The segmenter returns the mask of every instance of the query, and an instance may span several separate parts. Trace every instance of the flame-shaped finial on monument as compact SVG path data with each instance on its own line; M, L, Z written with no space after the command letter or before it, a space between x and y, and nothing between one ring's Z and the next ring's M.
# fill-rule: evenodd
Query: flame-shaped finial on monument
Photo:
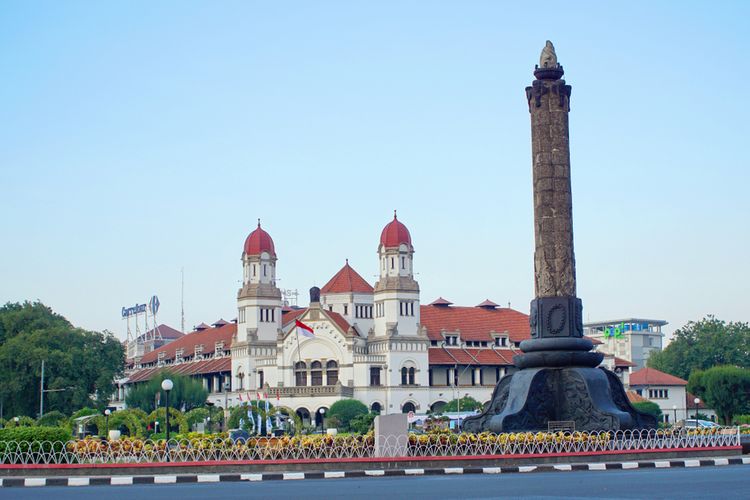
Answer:
M556 68L558 64L557 58L554 46L551 41L547 40L546 44L541 53L539 67L542 68Z
M554 46L551 41L547 40L545 46L542 51L540 57L539 65L535 66L534 74L537 79L544 80L557 80L561 78L564 73L562 65L559 64Z

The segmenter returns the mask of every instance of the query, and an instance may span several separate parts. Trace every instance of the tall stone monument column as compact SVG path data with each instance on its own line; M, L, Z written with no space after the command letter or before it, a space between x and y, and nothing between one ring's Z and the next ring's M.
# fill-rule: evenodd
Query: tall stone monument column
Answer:
M588 431L656 427L657 423L654 417L639 412L630 405L621 382L617 376L604 368L598 368L604 355L592 351L593 343L583 337L582 302L576 295L576 281L573 236L568 114L570 110L571 87L562 78L564 73L551 42L547 41L534 72L535 80L525 90L531 117L535 253L535 299L531 302L530 321L531 338L520 343L523 353L514 357L513 361L518 370L500 380L495 388L490 406L481 414L467 419L464 424L464 430L478 432L487 430L495 432L546 430L551 423Z

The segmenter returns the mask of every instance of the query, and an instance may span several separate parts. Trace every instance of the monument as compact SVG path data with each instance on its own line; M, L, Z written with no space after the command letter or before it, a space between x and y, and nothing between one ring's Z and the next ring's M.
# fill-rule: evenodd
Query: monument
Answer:
M547 430L550 424L587 431L641 428L656 428L656 417L639 412L629 403L623 385L617 376L605 368L598 368L604 355L592 351L593 342L583 337L582 301L576 295L576 281L573 242L568 118L571 88L562 78L564 71L559 63L552 43L547 41L534 72L535 79L526 90L532 129L533 192L535 237L535 298L531 303L530 321L531 338L520 343L522 354L513 357L514 364L519 370L500 379L494 390L491 402L482 414L465 419L463 429L470 432L490 431L495 432Z

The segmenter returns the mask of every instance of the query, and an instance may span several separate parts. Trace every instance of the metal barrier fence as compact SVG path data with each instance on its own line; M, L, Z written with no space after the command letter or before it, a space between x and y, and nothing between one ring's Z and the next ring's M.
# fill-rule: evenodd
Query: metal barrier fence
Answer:
M0 442L0 464L69 464L186 462L364 458L375 457L375 437L371 434L361 436L332 436L326 435L239 440L199 438L186 440L155 441L125 438L111 441L88 439L63 442ZM383 441L377 455L381 457L406 456L414 457L520 455L596 452L617 452L635 450L696 449L712 447L740 446L740 431L736 426L709 430L638 430L630 431L482 434L412 434L398 438L390 436Z

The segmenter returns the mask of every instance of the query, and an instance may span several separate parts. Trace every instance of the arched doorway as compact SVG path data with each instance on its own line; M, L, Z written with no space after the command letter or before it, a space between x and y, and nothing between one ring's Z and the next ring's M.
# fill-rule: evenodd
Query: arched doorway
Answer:
M380 403L378 402L373 402L370 409L372 413L380 414L382 410L382 407Z
M403 405L402 409L402 413L416 412L416 407L414 403L412 402L408 402Z
M306 408L302 407L298 409L297 408L296 413L300 419L303 425L309 425L311 421L310 411Z

